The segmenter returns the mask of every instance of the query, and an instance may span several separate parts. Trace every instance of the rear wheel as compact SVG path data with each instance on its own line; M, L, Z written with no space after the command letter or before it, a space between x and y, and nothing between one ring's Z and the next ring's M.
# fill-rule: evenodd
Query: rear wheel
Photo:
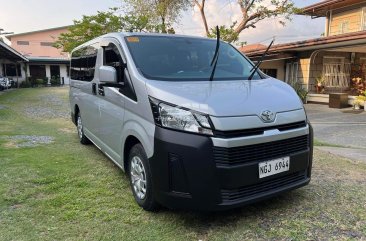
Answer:
M152 187L152 179L149 165L147 157L145 152L141 144L135 144L131 149L129 156L128 162L129 166L128 171L130 182L131 188L135 199L139 206L141 206L144 210L149 211L153 211L157 209L158 205L154 197Z
M85 145L90 144L90 140L85 136L84 132L83 125L80 112L78 112L77 117L77 121L76 119L77 125L77 130L79 138L81 144Z

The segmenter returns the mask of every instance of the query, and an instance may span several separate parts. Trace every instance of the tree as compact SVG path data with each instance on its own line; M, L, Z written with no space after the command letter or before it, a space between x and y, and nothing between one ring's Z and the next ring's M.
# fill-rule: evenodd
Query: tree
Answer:
M194 3L199 9L201 16L204 26L206 34L207 37L208 35L209 37L210 33L208 26L207 21L205 14L205 0L202 0L200 3L198 0L194 0Z
M239 21L235 21L233 24L228 27L224 25L220 27L220 31L222 30L226 33L226 37L227 41L232 42L237 41L240 33L244 30L250 28L255 28L257 23L265 19L283 17L279 21L280 24L285 25L285 20L291 20L292 15L299 12L299 9L294 6L294 2L291 0L271 0L269 4L264 5L265 0L237 0L238 7L240 8L241 14L241 18ZM194 0L195 4L200 10L202 20L204 24L207 36L212 36L214 33L212 28L209 32L207 31L208 27L204 9L205 5L205 0L201 0L202 2L198 2L198 0Z
M118 8L113 8L108 11L104 12L99 12L95 15L87 16L84 15L81 20L74 20L74 25L69 27L69 33L62 33L56 42L55 41L54 47L58 48L62 48L64 52L71 52L71 50L80 45L99 36L112 32L119 32L123 31L130 32L135 32L152 31L158 27L150 24L150 20L146 17L142 16L130 16L132 15L122 16L117 14Z
M129 13L132 14L136 14L142 16L148 16L154 25L158 27L158 32L166 33L169 32L174 32L174 29L172 28L173 24L178 22L182 12L188 9L189 6L191 6L191 0L126 0L127 5L129 5L131 9Z

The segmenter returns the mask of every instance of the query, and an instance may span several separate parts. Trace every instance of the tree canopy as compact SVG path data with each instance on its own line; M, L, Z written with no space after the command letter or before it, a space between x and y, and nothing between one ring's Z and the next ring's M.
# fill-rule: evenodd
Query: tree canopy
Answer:
M280 24L284 25L287 23L284 21L290 21L292 15L301 11L297 8L296 8L292 0L273 0L269 1L265 0L237 0L237 6L241 13L241 18L235 21L229 26L224 25L220 27L220 32L224 40L229 42L233 42L237 41L241 32L246 29L252 28L256 28L257 24L265 19L272 18L277 20ZM199 8L202 20L205 30L207 36L210 37L216 36L215 29L213 28L209 29L206 16L205 10L205 6L207 4L205 0L194 0L195 5Z

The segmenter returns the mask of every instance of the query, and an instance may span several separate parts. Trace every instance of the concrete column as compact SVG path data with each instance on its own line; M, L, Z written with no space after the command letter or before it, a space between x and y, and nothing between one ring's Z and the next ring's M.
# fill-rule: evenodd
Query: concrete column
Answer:
M61 81L63 77L64 81L64 84L67 85L69 84L69 77L67 75L67 66L65 65L60 65L60 73Z
M0 76L3 76L4 75L3 70L3 65L2 67L3 64L1 60L0 61Z
M45 66L46 70L46 76L48 79L48 85L52 84L50 82L51 76L50 65L47 65Z
M24 69L25 65L25 63L20 63L21 68L20 66L21 72L21 77L19 79L20 81L24 81L26 77L26 73Z

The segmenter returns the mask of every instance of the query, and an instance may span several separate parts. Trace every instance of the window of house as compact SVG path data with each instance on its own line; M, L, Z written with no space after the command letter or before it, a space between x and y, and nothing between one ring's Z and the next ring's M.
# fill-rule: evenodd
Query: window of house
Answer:
M52 42L41 42L40 45L43 46L48 47L52 47L54 43Z
M17 41L17 45L29 45L29 41Z
M343 21L342 23L341 21L340 28L340 34L348 33L349 31L349 21Z
M291 86L295 86L295 85L298 81L298 62L291 62L286 64L286 71L285 82L291 85Z
M323 60L323 74L325 82L325 86L330 87L349 87L349 82L351 70L351 66L350 61L344 57L333 57L325 56Z
M262 72L269 76L274 77L272 78L277 78L277 69L262 69Z
M361 26L361 30L366 30L366 8L365 6L362 10Z
M23 76L21 74L21 68L20 64L3 64L3 71L5 75L5 76L12 77L19 77Z

